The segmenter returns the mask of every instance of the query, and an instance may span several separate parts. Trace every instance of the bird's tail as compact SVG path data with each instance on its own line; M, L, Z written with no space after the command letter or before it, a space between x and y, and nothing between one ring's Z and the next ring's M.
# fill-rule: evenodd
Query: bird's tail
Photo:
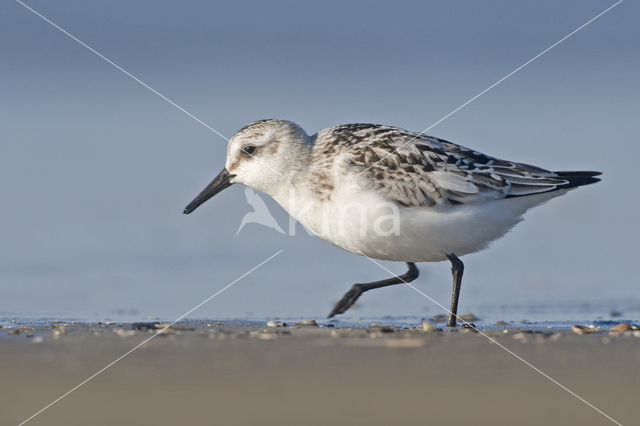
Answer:
M564 184L558 185L557 189L567 189L599 182L602 179L595 177L601 175L601 172L593 171L555 171L554 173L560 177L568 182Z

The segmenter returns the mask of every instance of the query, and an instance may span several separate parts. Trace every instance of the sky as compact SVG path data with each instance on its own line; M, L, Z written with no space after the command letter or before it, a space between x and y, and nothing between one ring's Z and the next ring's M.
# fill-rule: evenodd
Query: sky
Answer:
M175 318L282 249L279 255L194 312L191 317L324 317L352 283L387 278L390 274L367 259L342 250L307 234L299 225L295 235L284 235L252 223L235 236L242 217L251 210L239 185L230 188L187 217L181 210L225 165L226 140L88 50L15 1L0 2L0 194L0 316L103 318ZM253 120L279 117L297 122L310 134L334 125L353 122L382 123L420 132L611 5L614 1L555 2L468 1L346 2L253 1L219 2L118 1L105 2L28 0L27 4L226 137ZM557 170L602 170L603 182L579 189L527 213L525 221L487 250L466 257L460 312L489 306L562 303L600 303L615 308L619 300L640 300L640 287L635 265L640 237L637 182L640 76L638 3L626 1L427 132L498 157ZM359 316L435 315L443 311L405 285L367 293L352 314ZM419 264L422 274L415 286L447 307L451 289L450 265L446 263ZM281 227L288 227L288 216L272 199L262 196ZM406 272L402 263L381 262L396 274Z

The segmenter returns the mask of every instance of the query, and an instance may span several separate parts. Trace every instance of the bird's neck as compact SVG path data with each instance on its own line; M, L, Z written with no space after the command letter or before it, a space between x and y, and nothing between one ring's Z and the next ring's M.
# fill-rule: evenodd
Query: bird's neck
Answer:
M308 139L307 143L297 146L295 150L293 162L281 182L270 195L290 214L295 218L299 219L300 212L309 210L314 202L313 189L309 184L314 171L312 164L313 144L315 140L315 135Z

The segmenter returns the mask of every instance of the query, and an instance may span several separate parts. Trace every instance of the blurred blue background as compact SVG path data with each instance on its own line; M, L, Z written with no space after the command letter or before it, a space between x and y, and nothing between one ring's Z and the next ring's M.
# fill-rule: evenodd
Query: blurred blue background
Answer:
M0 316L139 319L149 316L175 318L278 250L282 254L194 313L192 317L324 316L352 283L385 278L389 275L368 260L341 250L298 229L296 236L282 235L258 225L249 225L235 237L242 216L250 210L241 187L233 186L190 216L182 216L182 208L224 165L226 142L17 3L10 1L0 3L0 195ZM466 1L362 2L212 2L124 1L104 2L32 0L28 4L228 137L245 124L261 118L285 118L301 124L310 134L333 125L351 122L375 122L422 130L613 3L609 1L557 2ZM460 312L501 305L594 304L609 310L640 300L637 267L639 233L637 176L640 55L639 3L625 2L435 128L428 133L501 157L559 170L592 169L604 172L602 183L575 191L527 214L526 221L486 251L465 257L466 273L462 289ZM368 293L351 315L366 316L439 314L441 310L405 286ZM421 264L422 275L415 285L447 307L451 290L449 264ZM264 198L283 229L289 218L271 199ZM400 274L406 266L387 262L385 266ZM623 315L640 317L638 310Z

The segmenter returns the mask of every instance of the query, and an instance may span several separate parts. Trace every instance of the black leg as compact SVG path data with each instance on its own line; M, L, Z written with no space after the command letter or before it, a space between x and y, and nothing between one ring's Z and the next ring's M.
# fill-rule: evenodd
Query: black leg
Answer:
M456 322L458 303L461 284L464 269L464 265L462 261L454 254L447 254L447 256L450 261L452 265L453 287L451 305L448 326L452 327L456 327Z
M379 281L368 283L362 283L354 284L352 287L335 306L331 313L327 316L330 318L338 314L342 314L352 306L360 296L363 293L370 290L393 285L407 283L416 279L419 275L419 271L413 262L406 262L410 270L401 276Z

